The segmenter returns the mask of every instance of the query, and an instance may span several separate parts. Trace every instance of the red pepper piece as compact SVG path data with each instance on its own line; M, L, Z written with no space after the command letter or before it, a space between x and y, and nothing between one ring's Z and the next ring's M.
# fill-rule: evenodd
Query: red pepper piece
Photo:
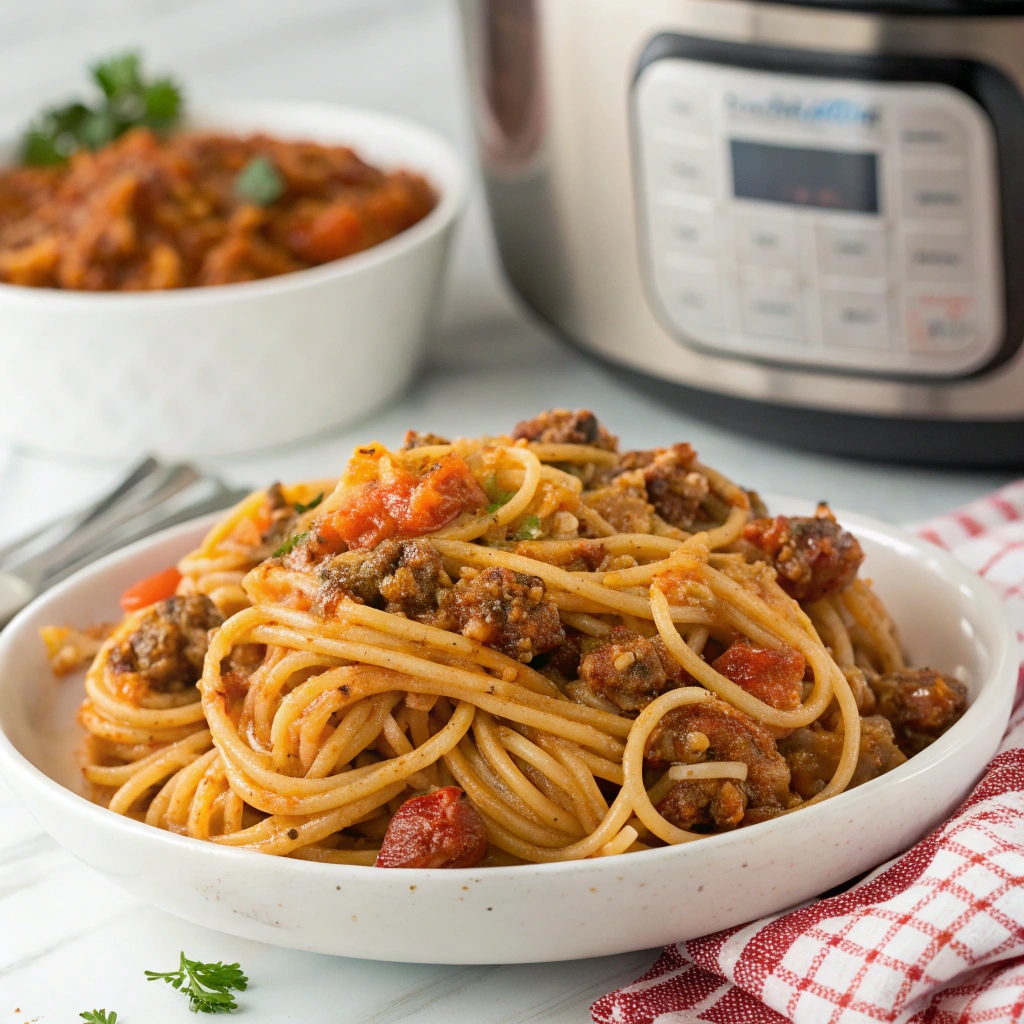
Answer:
M137 582L122 593L120 600L122 609L126 612L131 612L156 603L174 595L182 578L177 568L172 566Z

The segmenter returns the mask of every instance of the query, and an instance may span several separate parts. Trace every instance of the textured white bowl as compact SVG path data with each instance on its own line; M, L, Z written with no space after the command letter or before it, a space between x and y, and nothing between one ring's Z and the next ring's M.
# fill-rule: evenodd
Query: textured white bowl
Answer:
M871 519L844 516L868 552L867 569L897 619L914 659L958 674L971 688L971 706L961 721L927 750L881 779L790 816L679 847L564 864L457 870L402 870L330 865L271 857L182 838L113 814L84 800L73 755L82 735L73 715L81 697L80 676L55 681L49 672L37 628L46 623L90 623L117 616L117 596L126 585L171 563L196 543L204 528L191 523L117 554L82 572L24 610L0 637L0 770L42 825L67 849L126 889L154 905L199 924L272 944L362 958L445 963L512 963L583 958L655 946L741 923L809 898L895 855L943 819L965 796L996 749L1009 714L1017 673L1015 640L997 599L982 581L941 551ZM798 513L812 511L807 504L778 499L772 508Z
M256 282L145 293L83 293L0 284L0 439L56 454L124 459L150 450L169 457L203 458L246 451L293 441L365 414L406 387L417 367L436 302L453 225L464 203L465 177L453 149L433 132L388 116L326 104L252 101L200 107L188 126L244 133L261 130L282 137L352 145L366 160L386 168L405 168L422 173L439 192L439 203L428 216L408 230L371 249L319 267ZM12 159L14 146L0 147L0 162Z

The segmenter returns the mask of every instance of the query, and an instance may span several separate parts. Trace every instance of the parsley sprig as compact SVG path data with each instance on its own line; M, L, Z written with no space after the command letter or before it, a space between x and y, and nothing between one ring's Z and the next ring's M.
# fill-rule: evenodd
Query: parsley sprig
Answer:
M116 1024L117 1018L117 1014L114 1010L109 1012L104 1009L94 1010L81 1012L79 1016L90 1024Z
M296 502L293 507L296 513L300 515L312 510L319 506L325 496L325 492L321 491L309 502L305 504Z
M148 980L163 980L189 996L189 1007L192 1012L207 1012L212 1013L227 1012L237 1009L237 1004L231 990L243 991L247 988L248 979L237 963L226 965L221 962L210 964L189 960L181 951L178 971L162 972L144 971Z
M288 538L273 552L271 557L276 558L281 557L289 553L306 540L309 535L309 531L305 531Z
M30 126L23 137L21 155L23 163L37 166L60 165L79 149L97 150L117 138L133 127L143 125L162 132L174 127L181 115L183 104L181 88L169 77L147 79L143 73L141 56L134 52L127 52L101 61L90 68L91 77L103 95L93 106L79 100L45 110Z
M487 496L491 501L486 510L488 514L495 512L506 504L515 496L515 492L505 492L497 485L497 474L493 473L484 480L483 487Z
M249 160L236 177L233 187L236 197L257 206L263 207L271 205L281 197L286 189L286 183L274 162L266 156L258 155Z

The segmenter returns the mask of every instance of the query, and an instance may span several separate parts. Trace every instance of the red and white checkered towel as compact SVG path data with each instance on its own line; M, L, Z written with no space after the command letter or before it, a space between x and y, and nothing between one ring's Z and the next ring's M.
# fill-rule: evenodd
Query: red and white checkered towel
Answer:
M1024 1020L1024 666L1013 711L1001 748L973 793L948 822L855 888L752 923L666 948L651 970L637 981L598 1000L591 1009L596 1024L865 1024L882 1021L903 1024L1005 1024ZM1024 480L920 528L920 535L945 548L981 575L1003 596L1020 641L1024 641L1024 485Z

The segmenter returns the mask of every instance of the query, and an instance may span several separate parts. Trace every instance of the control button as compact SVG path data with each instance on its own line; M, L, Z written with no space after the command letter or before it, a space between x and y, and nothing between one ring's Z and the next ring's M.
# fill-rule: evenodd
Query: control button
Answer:
M924 294L910 297L907 302L907 324L908 340L912 350L924 354L954 352L968 347L974 342L977 329L977 302L973 295Z
M710 149L684 146L652 139L647 146L649 162L648 169L649 180L656 191L671 190L688 194L711 195L713 190L712 154Z
M802 308L799 293L796 289L749 282L745 282L741 287L741 317L743 330L747 334L800 342L804 337Z
M921 107L907 110L900 120L899 138L903 153L908 156L932 156L936 155L963 156L966 151L966 134L963 124L951 113L937 108Z
M684 255L702 257L715 255L716 247L715 216L710 213L662 203L654 206L651 211L651 231L658 254L676 253Z
M908 233L905 242L905 274L908 279L918 281L935 280L961 282L969 281L973 273L973 250L970 237L965 235L921 234Z
M794 271L797 267L797 234L795 218L767 217L742 214L735 217L735 236L739 260L743 263Z
M659 269L659 293L671 318L683 329L700 327L718 329L723 324L723 311L720 286L717 275L712 271L681 268L663 264Z
M818 258L821 272L853 277L884 277L886 273L886 244L882 228L849 228L834 227L819 223L817 227Z
M703 89L689 84L661 79L651 76L641 86L641 101L644 117L648 127L692 134L706 135L710 129L710 111L708 95Z
M852 292L824 291L821 298L823 333L826 346L845 347L874 350L885 350L889 348L887 298L883 295L869 295Z
M964 217L968 210L968 190L966 170L945 170L924 169L905 172L904 181L904 216L913 219L930 219Z

